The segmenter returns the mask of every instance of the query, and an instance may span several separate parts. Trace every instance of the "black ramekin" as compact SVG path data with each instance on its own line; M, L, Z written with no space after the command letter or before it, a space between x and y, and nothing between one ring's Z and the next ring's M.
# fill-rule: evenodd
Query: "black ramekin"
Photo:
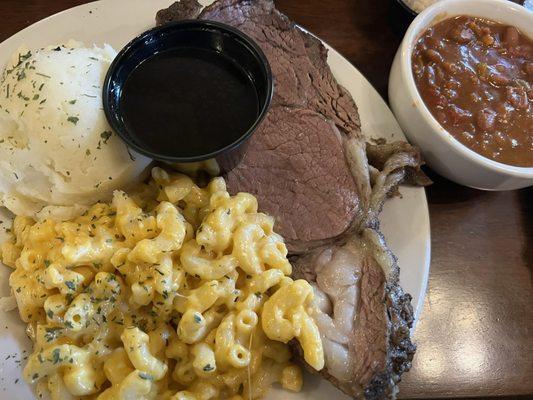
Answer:
M106 117L110 125L129 147L150 158L179 166L184 165L189 171L195 165L209 165L210 172L227 172L236 166L241 160L246 150L249 139L253 134L267 113L270 105L273 93L273 78L267 58L259 47L249 36L230 26L213 21L193 20L186 20L157 27L142 33L123 48L112 63L106 75L103 87L103 106ZM155 153L143 147L129 133L121 114L120 103L123 86L131 73L142 62L158 53L181 47L196 47L215 51L233 59L251 79L255 87L259 101L259 112L254 124L234 142L211 153L187 157L175 157Z

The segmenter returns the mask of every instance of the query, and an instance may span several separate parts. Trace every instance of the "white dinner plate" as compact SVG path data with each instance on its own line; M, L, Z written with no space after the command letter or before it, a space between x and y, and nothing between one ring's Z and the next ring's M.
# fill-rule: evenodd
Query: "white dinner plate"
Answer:
M31 49L64 42L71 38L82 41L87 45L108 43L118 50L138 34L155 25L155 11L169 6L174 0L102 0L73 8L44 19L21 31L0 44L0 68L4 66L13 52L23 43ZM429 271L430 255L430 233L427 201L423 188L402 187L400 191L402 196L388 200L381 215L381 228L390 247L398 258L401 269L400 281L403 288L413 296L413 306L418 318L423 304ZM328 62L336 78L352 95L359 109L363 132L369 137L393 140L405 139L392 113L381 97L359 71L337 52L326 44L329 50ZM35 397L31 388L23 382L21 374L25 359L31 351L31 343L24 334L25 326L19 319L16 311L0 312L0 399L30 400ZM267 399L322 399L326 398L347 399L328 383L317 377L307 375L302 392L295 394L273 388ZM0 265L0 296L10 295L8 284L9 268ZM9 227L12 217L6 210L0 208L0 242L5 239L5 228Z

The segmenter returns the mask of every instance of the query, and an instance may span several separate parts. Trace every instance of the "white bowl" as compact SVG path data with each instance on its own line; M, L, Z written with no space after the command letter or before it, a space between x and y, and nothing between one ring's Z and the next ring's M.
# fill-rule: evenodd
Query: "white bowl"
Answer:
M463 145L444 129L432 115L424 103L416 87L412 72L411 59L413 49L420 35L430 26L446 18L458 15L465 15L486 18L517 27L524 34L533 37L533 13L521 6L506 0L445 0L436 3L419 14L410 26L395 56L389 79L389 99L393 112L409 140L420 148L428 165L438 173L457 183L475 188L487 190L512 190L533 185L533 168L516 167L497 162L482 156Z

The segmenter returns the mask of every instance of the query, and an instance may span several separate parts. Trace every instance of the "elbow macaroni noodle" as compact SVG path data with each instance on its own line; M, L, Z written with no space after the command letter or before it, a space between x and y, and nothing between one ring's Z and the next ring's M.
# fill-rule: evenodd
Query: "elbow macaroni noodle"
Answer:
M197 186L189 177L154 168L151 181L130 196L118 190L110 204L98 203L80 217L62 223L49 220L37 222L25 217L15 217L11 240L2 246L3 262L14 269L9 280L22 319L31 327L34 350L23 371L28 382L46 386L53 400L83 398L100 400L157 399L167 400L254 399L262 397L273 383L278 382L287 390L299 391L302 385L302 371L291 361L292 355L287 343L294 339L300 342L307 363L319 371L325 365L319 331L310 316L313 291L307 281L290 279L291 269L283 239L273 231L274 219L257 211L257 200L247 192L229 196L223 178L215 178L204 188Z

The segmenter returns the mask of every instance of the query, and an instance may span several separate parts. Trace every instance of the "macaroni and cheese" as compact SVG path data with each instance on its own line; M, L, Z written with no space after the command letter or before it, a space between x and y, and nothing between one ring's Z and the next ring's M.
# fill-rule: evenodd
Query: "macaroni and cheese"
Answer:
M161 399L165 400L254 399L262 397L273 383L278 382L285 389L298 392L302 385L302 371L293 363L288 341L297 340L309 365L318 370L325 364L319 331L310 316L313 291L307 281L290 279L291 269L283 239L273 231L274 219L257 211L257 200L247 192L229 196L223 178L215 178L204 188L197 186L189 177L154 168L151 181L129 195L117 190L111 204L97 203L80 217L62 222L47 220L38 222L26 217L15 217L11 241L2 245L3 262L13 268L10 283L22 320L28 324L28 332L34 343L34 351L23 370L26 380L47 388L54 400L74 399L80 397L96 399Z

